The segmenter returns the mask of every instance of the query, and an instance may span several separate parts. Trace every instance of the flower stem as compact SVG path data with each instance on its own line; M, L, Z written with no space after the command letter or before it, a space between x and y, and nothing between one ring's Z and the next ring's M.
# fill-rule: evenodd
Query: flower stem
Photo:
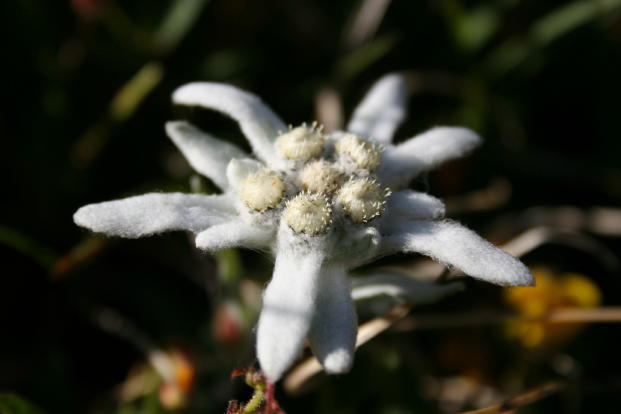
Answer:
M243 413L248 414L252 413L258 410L264 399L264 394L262 390L256 389L253 395L246 405L244 406Z

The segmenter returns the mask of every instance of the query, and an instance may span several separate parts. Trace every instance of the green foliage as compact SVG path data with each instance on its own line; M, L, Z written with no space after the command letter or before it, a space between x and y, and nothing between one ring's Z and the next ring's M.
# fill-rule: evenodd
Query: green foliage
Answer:
M43 412L27 401L16 395L12 394L0 393L0 413L5 414L43 414Z

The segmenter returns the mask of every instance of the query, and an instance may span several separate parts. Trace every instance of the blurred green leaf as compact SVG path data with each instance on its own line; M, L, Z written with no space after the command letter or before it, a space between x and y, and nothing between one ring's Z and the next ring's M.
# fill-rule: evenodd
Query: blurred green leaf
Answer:
M488 64L494 73L501 75L511 70L524 61L531 53L544 47L582 25L596 18L605 16L621 6L621 0L580 0L558 8L540 19L533 24L525 37L510 39L493 52L489 59Z
M147 96L161 81L164 75L164 68L161 63L153 61L146 64L119 90L112 101L109 109L111 118L115 121L120 122L125 120L132 116L135 111Z
M224 81L246 70L251 67L252 59L248 54L238 50L223 50L219 51L215 51L206 56L200 67L200 74L205 78Z
M102 23L107 30L116 40L124 45L129 45L136 50L151 53L153 52L153 43L151 34L138 25L135 24L126 13L121 4L115 0L108 0L104 2L100 2L104 5L104 12L102 16Z
M500 10L497 4L489 4L481 5L471 10L465 10L462 6L460 2L447 0L440 3L449 27L454 37L454 41L458 44L460 48L469 53L475 52L485 45L486 43L496 31L500 24Z
M110 104L107 116L103 117L86 131L74 144L71 156L73 162L76 166L83 167L90 163L100 152L104 148L108 141L115 125L125 121L132 116L144 101L147 96L161 83L165 73L163 65L155 60L147 63L119 89Z
M547 15L534 24L531 33L532 37L536 44L541 45L545 45L551 42L593 19L606 15L621 6L621 0L582 0L566 5Z
M155 35L156 41L167 51L176 47L181 40L192 27L200 16L203 8L208 2L208 0L177 0L172 2L170 7L163 21Z
M14 394L10 394L2 393L0 396L0 414L42 414L43 412L30 403L18 396Z
M226 249L214 253L218 267L218 274L222 283L229 286L236 284L241 279L243 271L243 267L241 262L241 258L237 249Z
M336 72L341 79L350 79L355 77L392 50L396 43L396 37L391 35L384 35L376 39L353 51L338 62Z
M496 31L500 23L500 17L498 12L493 6L483 6L477 8L471 12L462 16L456 27L457 39L463 49L469 52L473 52L479 50L490 38Z
M44 268L48 269L55 263L59 256L51 249L43 245L26 235L16 230L4 226L0 226L0 243L10 247L30 258Z

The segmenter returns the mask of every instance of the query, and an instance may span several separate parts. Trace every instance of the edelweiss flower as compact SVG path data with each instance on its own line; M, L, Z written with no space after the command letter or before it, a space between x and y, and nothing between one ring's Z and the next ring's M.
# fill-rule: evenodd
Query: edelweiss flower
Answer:
M273 278L265 290L257 331L257 352L259 361L269 380L275 383L292 364L308 338L312 350L328 373L343 373L350 369L354 353L357 322L348 275L350 269L384 255L399 252L418 252L454 267L475 278L502 285L532 285L532 276L522 263L455 222L443 220L444 207L440 199L406 188L417 174L464 154L480 143L479 137L467 128L437 127L396 145L391 144L392 135L405 116L405 86L402 77L391 73L378 81L355 111L346 132L326 134L315 124L289 128L258 97L231 86L213 83L193 83L180 87L172 96L176 104L201 106L224 113L237 121L252 147L256 160L231 143L224 142L183 121L167 122L165 130L196 171L209 178L223 190L221 195L179 194L148 194L81 207L73 218L78 225L110 235L134 238L172 230L184 230L196 233L196 247L209 251L239 246L272 252L276 258Z

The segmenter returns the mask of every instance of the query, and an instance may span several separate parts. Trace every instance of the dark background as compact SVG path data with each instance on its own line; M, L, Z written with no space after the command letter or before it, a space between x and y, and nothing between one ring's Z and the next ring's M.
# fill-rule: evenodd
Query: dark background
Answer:
M256 93L290 124L316 119L322 90L337 94L346 118L375 79L391 71L405 72L411 87L408 121L396 133L401 140L436 124L465 125L484 136L485 144L468 158L447 165L413 184L447 200L455 217L499 244L534 226L543 225L575 231L590 248L556 244L539 248L523 258L527 264L586 275L603 293L602 306L616 306L621 300L618 265L620 201L621 1L457 0L395 1L319 1L181 0L173 1L69 0L57 1L13 0L2 2L2 93L0 165L3 187L0 215L0 387L0 412L34 412L37 408L49 413L168 413L157 378L134 398L121 399L119 389L145 367L144 339L162 349L177 349L189 356L196 379L177 410L190 413L222 413L230 399L250 396L241 380L229 381L230 371L253 364L252 326L256 311L239 293L247 278L255 291L270 278L270 260L252 252L227 252L215 258L195 251L185 234L169 234L139 241L109 240L92 236L72 223L72 213L82 205L150 191L190 191L191 170L163 132L165 120L186 117L213 133L246 146L233 122L211 113L172 107L169 96L176 87L195 80L228 82ZM502 326L495 324L384 334L358 351L355 369L347 376L322 380L308 393L295 398L278 389L279 402L290 412L355 413L419 413L452 412L480 407L475 400L466 398L451 407L459 392L436 392L450 378L467 378L475 389L494 389L495 402L558 378L572 382L567 389L525 408L523 412L616 412L621 377L615 324L589 325L581 333L550 347L530 349L504 336ZM413 312L462 312L475 309L506 310L501 289L471 282L465 292ZM464 195L490 187L491 195L482 205L462 206ZM245 313L236 324L218 315L225 303L236 303ZM607 206L612 215L599 227L591 215L594 206ZM570 370L554 369L556 361L572 361ZM366 12L360 19L361 4L381 6ZM224 280L228 268L235 282ZM105 323L110 313L118 323Z

